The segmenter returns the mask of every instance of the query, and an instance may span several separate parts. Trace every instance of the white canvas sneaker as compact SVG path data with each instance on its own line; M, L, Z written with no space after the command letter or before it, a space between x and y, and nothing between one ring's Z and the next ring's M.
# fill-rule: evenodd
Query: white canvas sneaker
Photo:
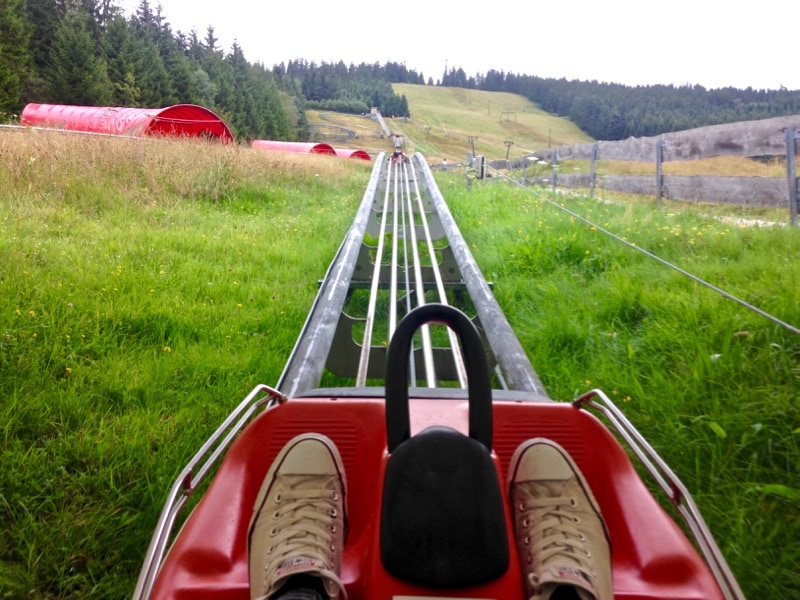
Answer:
M514 454L509 469L510 496L512 501L517 547L525 582L526 593L530 600L555 600L559 598L581 600L613 600L613 590L609 538L597 503L582 474L568 453L558 444L550 440L538 438L523 443Z
M337 600L341 596L346 600L346 592L340 578L341 559L344 541L346 481L342 462L336 447L330 439L320 434L303 434L289 441L276 458L265 479L256 500L248 534L248 551L251 599L265 599L276 593L292 575L307 575L319 577L330 600Z

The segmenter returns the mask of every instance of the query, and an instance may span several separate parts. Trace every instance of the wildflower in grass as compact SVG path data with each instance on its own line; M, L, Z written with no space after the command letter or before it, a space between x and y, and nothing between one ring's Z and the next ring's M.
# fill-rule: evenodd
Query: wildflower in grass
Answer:
M628 395L622 400L627 403L630 402L631 402L632 398Z
M33 310L29 310L29 314L31 318L36 317L36 312Z
M170 346L165 346L163 349L164 352L166 353L170 353L172 350Z
M585 380L585 385L589 386L592 383L591 380L587 380L589 379Z

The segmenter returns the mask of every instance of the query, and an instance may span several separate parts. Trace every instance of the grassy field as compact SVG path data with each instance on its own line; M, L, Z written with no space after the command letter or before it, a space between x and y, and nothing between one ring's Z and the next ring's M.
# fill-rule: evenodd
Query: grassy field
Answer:
M407 84L392 84L396 93L406 95L413 114L410 118L395 118L391 115L383 115L390 131L406 136L406 149L407 153L422 152L431 164L438 164L445 158L450 164L462 162L473 149L470 137L474 137L474 151L492 160L506 157L507 151L511 159L551 146L589 142L590 138L569 121L544 112L522 96L513 94ZM392 150L391 141L379 138L381 131L376 122L361 116L308 111L309 123L317 125L335 125L348 128L357 135L342 146L361 148L372 153ZM509 149L505 144L506 140L514 143Z
M276 383L316 292L316 286L348 228L372 166L361 161L277 154L193 143L137 141L34 132L0 133L0 225L0 394L3 418L0 422L0 598L121 598L129 596L156 520L172 480L213 429L255 384Z
M392 130L402 133L410 140L409 151L423 153L433 165L445 158L450 162L461 162L473 148L469 138L474 137L474 151L492 160L506 157L506 152L511 159L548 147L566 144L588 142L592 140L571 122L546 113L525 98L514 94L407 84L393 84L394 92L406 95L412 114L412 119L388 118L387 122ZM505 141L514 142L510 148L506 148Z
M172 480L206 437L256 383L275 384L304 320L320 279L354 216L372 167L366 163L325 157L283 155L196 143L123 140L52 133L0 131L0 394L3 409L0 436L0 598L129 598L156 520ZM466 191L462 173L439 174L441 190L507 316L552 397L567 400L595 386L605 389L675 469L693 493L748 597L788 598L800 585L800 406L800 340L798 336L664 268L565 215L536 192L485 181ZM677 205L657 209L651 201L606 195L593 202L576 195L557 202L791 323L800 325L800 235L790 228L735 226L719 217L747 218L748 212Z
M800 322L800 303L796 292L800 279L800 237L797 230L781 227L752 228L746 212L684 205L670 204L659 210L652 200L609 195L597 202L580 196L558 197L489 184L467 193L458 177L443 177L439 183L459 226L514 329L552 397L567 400L598 386L610 395L688 485L748 597L775 598L791 597L800 581L800 553L792 549L800 535L800 343L797 335L663 266L558 210L564 207L745 300L797 327Z
M475 152L493 160L507 157L514 159L546 148L594 141L569 121L544 112L522 96L513 94L407 84L393 84L396 93L406 95L413 113L411 118L394 118L390 115L384 115L390 130L406 135L408 153L421 152L433 166L445 159L451 164L462 162L473 149L470 137L474 137ZM663 164L664 175L690 176L694 175L786 177L785 160L779 155L768 161L728 156L689 161L671 161ZM352 141L333 144L363 149L373 154L383 151L391 151L391 140L382 137L379 125L368 117L318 111L307 111L309 123L319 125L334 125L347 128L356 133ZM597 164L598 174L633 175L655 175L655 163L600 160ZM590 172L590 161L562 161L560 167L563 173ZM507 141L512 143L510 148L505 145Z

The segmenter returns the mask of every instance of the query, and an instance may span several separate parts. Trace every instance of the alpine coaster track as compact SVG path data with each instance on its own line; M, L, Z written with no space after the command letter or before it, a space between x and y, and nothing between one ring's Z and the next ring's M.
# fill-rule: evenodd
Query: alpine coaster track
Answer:
M272 461L286 442L300 433L316 432L330 437L340 451L347 476L348 538L343 552L341 578L350 600L390 600L400 598L491 598L511 600L523 599L522 574L508 511L507 489L499 491L503 501L499 509L480 496L456 499L488 522L500 523L500 534L429 556L414 542L409 546L384 532L397 481L397 448L415 441L442 449L441 455L459 466L431 478L435 495L411 509L422 530L409 532L408 539L436 539L447 547L451 535L435 537L452 524L460 531L458 510L449 509L452 473L472 470L447 439L472 439L485 453L491 478L502 482L515 448L531 437L546 437L562 445L578 464L602 509L611 545L615 599L642 600L654 598L744 600L743 594L685 486L607 396L596 389L570 403L551 401L458 230L425 160L419 153L409 158L398 147L390 157L380 153L353 222L319 286L318 293L276 386L257 385L206 441L172 485L149 546L133 598L248 598L247 534L255 496ZM692 542L661 506L641 480L629 457L633 455L683 520ZM185 502L213 470L215 476L177 535L172 533ZM423 457L434 465L440 457ZM437 479L449 481L442 490Z

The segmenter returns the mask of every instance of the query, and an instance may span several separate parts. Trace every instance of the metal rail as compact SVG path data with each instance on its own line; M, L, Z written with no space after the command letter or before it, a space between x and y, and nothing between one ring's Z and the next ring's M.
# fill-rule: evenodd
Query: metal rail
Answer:
M239 404L208 439L184 468L174 482L161 513L145 557L133 595L134 599L149 598L165 556L175 523L180 512L186 502L224 454L234 439L250 420L258 408L265 405L286 400L278 391L264 385L257 385Z
M383 379L386 344L373 344L379 315L388 314L386 337L388 343L400 317L397 310L403 308L405 313L428 302L446 303L469 292L476 314L474 319L490 348L489 362L497 367L500 388L528 392L526 400L548 400L532 367L519 345L451 217L424 159L419 155L408 161L389 162L382 153L377 159L360 206L348 232L330 264L303 327L275 389L262 385L256 386L201 447L173 483L153 534L133 596L135 600L149 597L166 554L172 533L182 508L219 461L240 431L246 426L259 409L318 388L326 367L357 380L350 393L365 387L368 379ZM456 381L461 388L466 387L466 371L455 333L447 328L449 347L435 347L425 325L418 364L411 360L412 387L416 387L416 369L425 373L426 387L433 388L442 380ZM344 312L348 300L357 290L370 289L366 316L355 319ZM353 336L353 324L360 322L366 324L360 344ZM366 242L366 235L378 235L377 248ZM391 244L387 260L383 259L386 244Z
M320 387L326 373L343 382L340 387L354 389L383 385L386 348L399 319L413 308L431 302L450 304L470 315L484 338L490 365L494 368L497 389L535 393L538 399L547 399L546 392L477 265L459 231L422 155L387 159L383 153L377 159L355 220L320 286L317 297L276 387L290 398ZM416 387L417 373L427 389L453 383L466 388L466 373L455 333L446 329L447 343L434 343L428 326L423 328L412 362L412 387Z
M638 431L619 408L598 388L582 395L573 402L574 406L581 408L591 408L604 416L624 440L684 520L692 534L702 554L727 600L745 600L744 595L702 516L689 491L663 459Z

